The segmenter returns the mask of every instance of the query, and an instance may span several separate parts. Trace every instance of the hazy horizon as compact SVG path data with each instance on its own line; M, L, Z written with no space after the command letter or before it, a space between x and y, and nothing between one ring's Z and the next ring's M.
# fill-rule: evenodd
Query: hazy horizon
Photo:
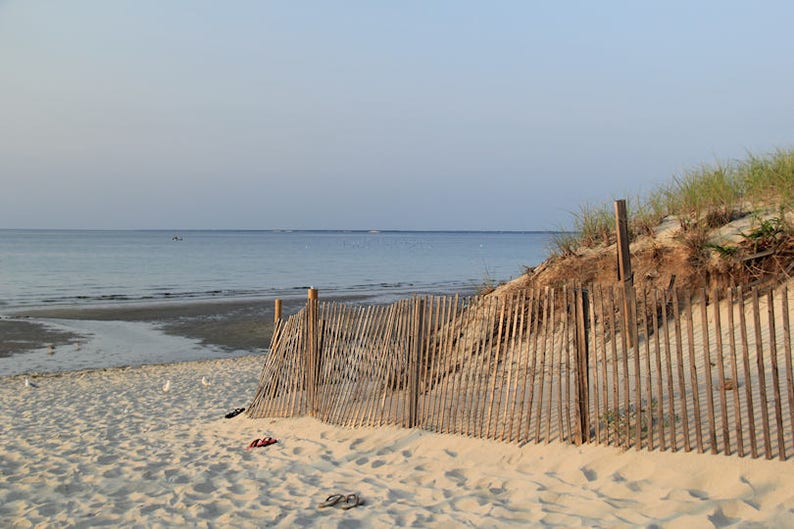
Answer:
M380 229L376 228L364 229L324 228L302 228L298 229L286 228L197 228L175 229L164 227L162 228L0 228L0 231L120 231L154 231L174 233L176 235L180 233L221 231L238 232L319 232L338 233L409 233L413 232L418 233L551 233L568 233L572 230L508 230L494 229L486 230L464 229Z
M520 2L283 3L243 1L227 4L205 1L0 0L0 229L290 229L464 231L552 231L571 228L571 214L581 206L641 195L690 168L794 146L794 57L790 35L794 4L783 2L558 2L551 4Z

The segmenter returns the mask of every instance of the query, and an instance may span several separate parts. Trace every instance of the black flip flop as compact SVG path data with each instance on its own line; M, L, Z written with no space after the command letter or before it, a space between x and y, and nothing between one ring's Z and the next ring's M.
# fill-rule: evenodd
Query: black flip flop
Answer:
M226 419L230 419L238 415L244 411L245 411L245 408L237 408L227 413L225 416Z
M350 494L346 496L344 504L341 506L343 510L347 510L364 504L363 500L361 500L357 494Z
M318 508L323 508L330 507L335 505L341 501L346 500L345 495L341 494L334 494L329 496L326 500L318 505Z

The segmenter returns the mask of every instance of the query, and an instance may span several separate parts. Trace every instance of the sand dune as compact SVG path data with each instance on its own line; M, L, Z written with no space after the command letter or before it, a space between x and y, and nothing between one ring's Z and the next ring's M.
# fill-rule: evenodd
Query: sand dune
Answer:
M376 527L624 527L717 528L794 527L794 473L790 462L752 460L733 457L675 453L624 452L613 448L552 444L520 446L395 428L341 429L309 418L251 420L243 415L225 420L226 411L249 403L256 388L262 357L242 358L30 377L39 387L25 387L23 376L0 379L0 527ZM358 493L366 504L349 510L316 507L332 493ZM275 445L245 450L251 440L268 434L278 439ZM169 392L161 388L170 379Z

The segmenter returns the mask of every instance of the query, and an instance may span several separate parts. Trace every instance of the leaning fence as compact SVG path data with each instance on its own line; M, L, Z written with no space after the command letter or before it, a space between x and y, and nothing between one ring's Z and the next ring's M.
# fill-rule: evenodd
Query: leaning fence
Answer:
M347 426L395 425L521 443L571 442L604 444L628 448L695 451L783 459L794 452L794 386L788 289L644 290L591 286L571 286L558 289L524 290L507 295L482 297L428 296L402 300L390 305L358 306L312 299L303 310L277 323L249 415L253 417L312 415L326 422Z

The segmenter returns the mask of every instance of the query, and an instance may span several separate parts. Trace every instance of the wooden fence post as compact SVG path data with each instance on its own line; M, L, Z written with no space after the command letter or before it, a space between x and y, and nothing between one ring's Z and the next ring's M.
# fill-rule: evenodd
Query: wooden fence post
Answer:
M306 383L308 411L310 416L315 416L316 408L317 379L318 367L318 294L316 289L311 288L308 290L307 303L307 332L306 365Z
M627 209L625 199L621 199L614 202L616 220L618 280L622 285L624 292L624 319L629 347L636 346L636 335L635 307L636 303L633 285L633 275L631 267Z
M408 427L413 428L418 426L418 421L419 385L421 357L424 338L425 300L417 297L416 296L414 305L413 324L413 343L411 347L411 351L409 363L410 368L409 377L409 406Z
M282 300L278 298L277 297L274 301L274 323L278 323L282 318Z
M577 440L577 444L584 442L590 442L589 392L589 302L587 289L578 286L575 290L576 314L576 366L577 370L576 377L578 403L579 433Z

